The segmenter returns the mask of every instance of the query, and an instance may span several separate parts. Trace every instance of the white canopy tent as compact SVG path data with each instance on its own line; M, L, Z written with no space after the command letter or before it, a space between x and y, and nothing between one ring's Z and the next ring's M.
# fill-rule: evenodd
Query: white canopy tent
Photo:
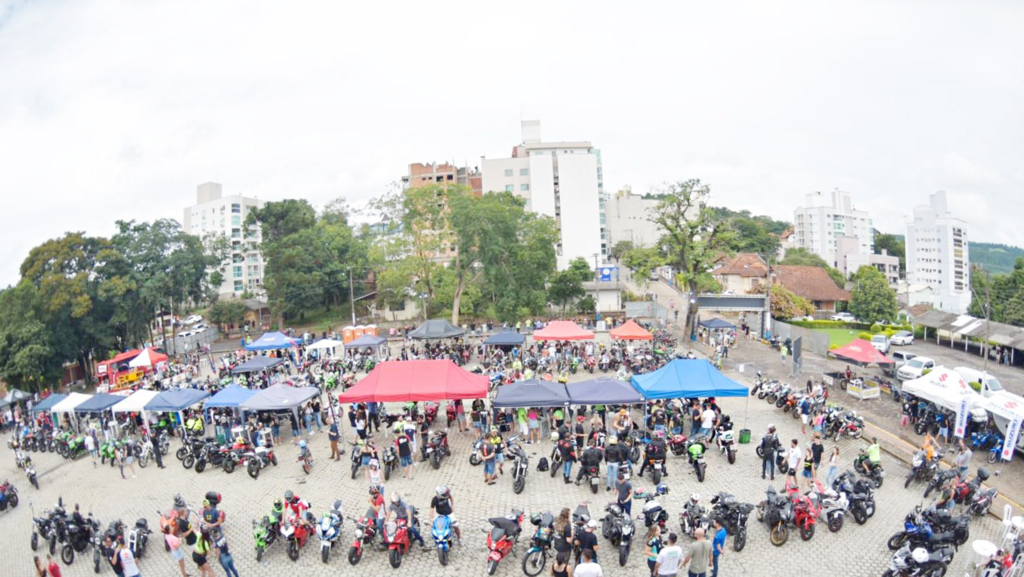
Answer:
M1014 445L1020 450L1024 451L1024 438L1020 434L1021 423L1024 422L1024 398L1004 391L983 400L982 406L992 414L994 422L1009 443L1004 443L1003 458L1008 460L1012 455L1008 449Z
M151 349L147 348L128 363L130 368L146 367L150 367L154 364L150 353Z
M149 427L149 418L148 414L144 409L146 404L159 394L157 391L139 389L123 400L115 405L110 409L112 413L136 412L142 414L144 423Z
M67 397L52 407L49 411L55 415L55 422L59 422L56 417L56 414L61 413L74 414L74 409L92 397L92 395L82 394L84 393L71 392ZM77 419L70 418L70 420L75 429L78 430Z
M968 404L970 415L973 420L979 422L987 422L987 413L980 405L983 398L967 384L966 380L954 371L943 366L938 366L926 375L903 383L902 388L903 393L912 395L933 403L938 406L956 413L959 409L961 398L966 395L970 397Z
M309 356L311 351L329 349L331 356L333 356L333 350L337 347L344 347L344 342L332 339L323 339L311 344L306 347L306 355Z

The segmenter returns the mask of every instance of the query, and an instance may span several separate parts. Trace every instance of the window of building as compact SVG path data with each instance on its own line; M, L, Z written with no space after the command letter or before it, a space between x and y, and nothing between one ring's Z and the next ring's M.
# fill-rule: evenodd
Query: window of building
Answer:
M248 261L252 263L259 262L259 255L254 254L250 254L248 257Z
M524 183L520 184L520 190L526 192L524 191L529 191L529 184L527 183Z
M243 276L243 267L241 266L234 266L233 269L233 274L234 278L239 278Z
M237 228L233 229L232 228L232 232L231 237L235 239L240 238L241 238L241 230Z
M231 207L231 212L236 214L241 212L241 205L239 204L232 204Z
M504 174L507 177L512 177L513 175L513 169L505 169Z
M237 281L234 281L234 291L237 292L242 292L243 290L243 281L239 280L235 280Z
M514 188L514 185L510 184L509 184L505 186L505 190L508 192L513 192Z
M519 175L522 176L528 176L529 174L529 169L527 168L521 168L519 172Z
M241 224L241 217L238 215L233 215L231 218L231 222L233 226L240 226Z

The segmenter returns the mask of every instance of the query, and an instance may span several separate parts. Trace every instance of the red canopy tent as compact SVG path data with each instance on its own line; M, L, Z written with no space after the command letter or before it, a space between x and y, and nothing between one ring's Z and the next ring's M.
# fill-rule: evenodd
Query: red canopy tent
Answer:
M862 339L855 339L845 346L829 351L832 355L864 364L891 364L895 362L876 349L868 342Z
M626 323L609 331L612 338L618 340L653 340L653 335L648 331L632 320L628 320Z
M580 327L575 323L570 321L551 321L546 327L533 333L534 340L590 340L594 339L594 333L586 330Z
M142 352L137 349L133 349L119 354L110 359L97 363L97 377L101 379L116 374L119 370L119 365L137 357Z
M485 375L472 373L457 366L450 360L415 360L413 361L387 361L379 363L366 377L338 397L342 403L429 401L476 398L484 398L489 391L490 379Z

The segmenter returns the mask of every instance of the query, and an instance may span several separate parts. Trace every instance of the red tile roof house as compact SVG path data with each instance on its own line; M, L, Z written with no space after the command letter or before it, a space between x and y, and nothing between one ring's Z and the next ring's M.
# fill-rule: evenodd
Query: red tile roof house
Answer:
M749 294L755 292L763 292L768 269L758 255L751 253L738 253L735 257L725 260L718 268L714 269L711 273L719 283L724 291L731 291L736 294Z
M811 301L816 311L816 317L823 317L828 314L836 312L836 301L849 302L851 298L850 292L839 288L828 274L826 270L820 267L810 266L776 265L772 269L775 281L790 290L795 294Z

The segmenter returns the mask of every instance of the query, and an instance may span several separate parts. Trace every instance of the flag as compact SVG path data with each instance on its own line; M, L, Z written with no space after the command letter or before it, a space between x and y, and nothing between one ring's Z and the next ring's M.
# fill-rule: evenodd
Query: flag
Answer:
M959 438L964 438L966 431L967 421L969 414L968 406L969 398L967 395L962 395L957 410L956 417L955 436Z
M1012 459L1014 450L1016 446L1020 432L1022 422L1021 421L1021 417L1018 415L1011 420L1007 429L1001 456L1003 460L1008 461Z

